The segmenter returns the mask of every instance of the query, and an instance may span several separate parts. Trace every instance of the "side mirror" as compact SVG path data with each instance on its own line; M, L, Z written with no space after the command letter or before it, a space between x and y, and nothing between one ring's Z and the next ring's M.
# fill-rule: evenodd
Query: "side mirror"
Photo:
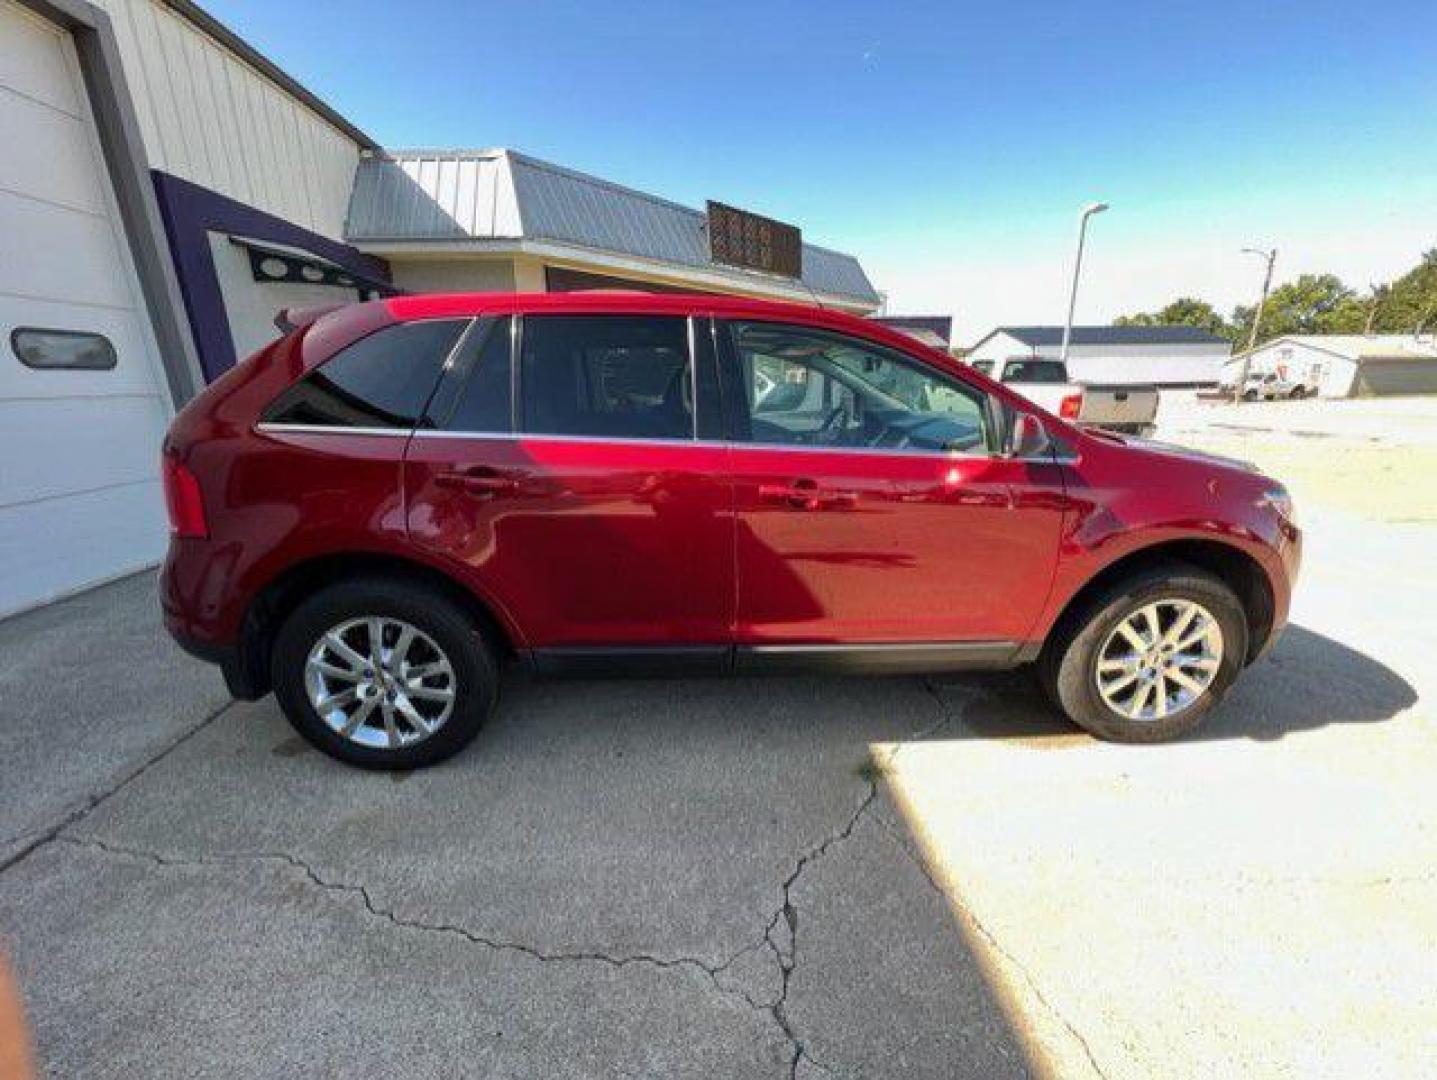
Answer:
M1030 413L1018 412L1014 416L1011 424L1005 449L1005 457L1017 459L1035 458L1046 455L1051 447L1051 441L1044 426L1036 416Z

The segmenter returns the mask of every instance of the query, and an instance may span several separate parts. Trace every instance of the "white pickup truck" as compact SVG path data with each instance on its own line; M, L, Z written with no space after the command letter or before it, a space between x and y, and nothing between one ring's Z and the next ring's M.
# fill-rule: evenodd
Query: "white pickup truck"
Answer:
M1002 369L994 371L995 361L980 360L973 363L975 369L1010 386L1018 393L1063 419L1082 425L1145 437L1154 431L1159 399L1157 387L1152 385L1076 383L1070 381L1065 365L1060 361L1044 359L1009 359L998 362Z

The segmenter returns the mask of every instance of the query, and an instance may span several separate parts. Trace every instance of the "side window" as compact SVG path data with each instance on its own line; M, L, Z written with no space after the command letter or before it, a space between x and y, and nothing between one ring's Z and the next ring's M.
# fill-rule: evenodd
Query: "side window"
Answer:
M497 318L484 318L475 323L454 354L453 364L430 403L422 426L462 433L509 433L512 429L512 380L511 375L512 319L504 316Z
M820 330L771 323L730 323L731 339L748 410L750 439L754 443L878 449L984 452L991 446L985 394L881 346Z
M334 427L410 428L416 424L437 381L442 366L468 321L464 320L434 320L399 324L381 329L342 350L284 392L263 415L268 422Z
M971 366L976 370L985 375L989 375L993 372L994 361L990 360L980 360L974 362Z
M688 340L688 321L681 317L637 316L564 316L530 315L523 320L520 379L522 429L528 433L638 439L694 439L693 373Z

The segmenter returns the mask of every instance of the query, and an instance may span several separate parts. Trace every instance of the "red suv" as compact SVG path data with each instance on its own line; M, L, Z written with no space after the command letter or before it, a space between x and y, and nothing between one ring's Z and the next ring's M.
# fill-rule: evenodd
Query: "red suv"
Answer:
M273 688L293 725L321 750L358 765L399 768L439 761L471 741L495 701L500 664L513 657L544 673L836 671L886 673L1034 667L1049 696L1070 718L1102 738L1153 742L1191 729L1284 626L1301 544L1286 491L1273 480L1237 463L1074 428L952 359L872 322L822 309L720 297L580 293L409 297L343 307L303 324L210 386L176 418L163 451L173 535L161 585L168 629L190 652L219 663L235 696L253 700Z

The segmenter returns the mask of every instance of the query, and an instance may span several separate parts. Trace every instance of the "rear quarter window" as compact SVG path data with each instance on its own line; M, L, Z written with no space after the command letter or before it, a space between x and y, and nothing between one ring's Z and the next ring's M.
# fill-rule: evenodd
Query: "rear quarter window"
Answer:
M340 351L281 394L265 413L264 422L340 428L411 428L417 423L435 387L444 363L466 325L468 320L432 320L398 324L381 329Z

